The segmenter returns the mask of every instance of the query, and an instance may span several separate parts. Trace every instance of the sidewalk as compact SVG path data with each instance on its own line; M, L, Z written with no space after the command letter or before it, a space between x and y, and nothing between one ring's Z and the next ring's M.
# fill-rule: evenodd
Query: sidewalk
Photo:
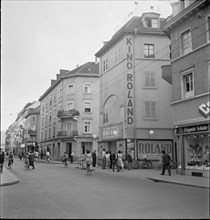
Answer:
M172 170L172 175L170 176L169 177L166 169L166 173L164 176L160 175L161 171L162 170L148 169L138 169L126 170L118 172L113 172L112 169L102 169L101 166L96 166L98 167L94 167L93 175L97 175L97 172L104 173L108 175L117 175L124 176L127 178L145 178L155 182L163 182L167 183L183 185L187 186L205 188L210 189L210 178L204 177L189 176L185 175L176 174L176 170ZM19 179L13 174L5 167L4 166L4 170L3 174L0 174L0 186L2 186L14 184L19 182ZM50 164L62 164L62 162L60 161L50 161ZM78 163L75 163L71 164L70 162L69 166L72 167L78 168ZM38 162L47 163L47 161L43 159Z

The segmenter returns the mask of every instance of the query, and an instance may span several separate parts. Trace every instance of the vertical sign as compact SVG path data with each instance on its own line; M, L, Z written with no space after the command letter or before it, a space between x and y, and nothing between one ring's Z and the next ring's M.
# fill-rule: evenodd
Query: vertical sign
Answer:
M129 126L133 126L134 120L134 109L133 96L134 92L133 91L133 58L133 40L132 36L128 36L126 39L126 61L127 75L126 80L127 78L126 84L127 82L127 98L126 109L127 125Z

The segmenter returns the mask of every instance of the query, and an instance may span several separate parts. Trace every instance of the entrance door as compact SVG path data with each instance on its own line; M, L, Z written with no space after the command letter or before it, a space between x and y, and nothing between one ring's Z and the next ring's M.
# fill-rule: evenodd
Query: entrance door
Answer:
M66 143L66 152L69 156L70 157L72 150L72 143L70 142L68 143Z

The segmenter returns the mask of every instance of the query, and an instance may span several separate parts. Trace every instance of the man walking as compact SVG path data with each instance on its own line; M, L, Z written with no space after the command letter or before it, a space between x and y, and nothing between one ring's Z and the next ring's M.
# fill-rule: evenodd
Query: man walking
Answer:
M171 169L170 160L170 156L168 154L167 155L163 149L162 154L162 162L163 164L162 171L161 175L164 175L165 173L166 168L168 171L169 176L171 176Z
M117 171L119 172L118 159L118 155L117 151L115 151L112 156L112 168L114 173L115 169L115 165L117 167Z
M93 153L92 151L92 156L93 164L92 162L94 168L96 165L96 151L95 149Z
M2 152L2 148L0 148L0 173L3 173L3 165L5 157L5 155L3 151Z
M127 159L128 163L128 170L131 170L132 162L132 154L130 150L128 153Z

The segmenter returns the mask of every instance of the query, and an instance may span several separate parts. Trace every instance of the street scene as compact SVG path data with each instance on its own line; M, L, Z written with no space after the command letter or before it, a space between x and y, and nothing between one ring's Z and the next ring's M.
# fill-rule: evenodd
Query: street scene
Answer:
M74 0L56 1L52 0L34 1L12 1L2 0L1 5L1 24L2 28L1 41L1 134L0 161L0 218L22 219L137 219L210 219L209 193L210 185L210 8L210 0L140 0L116 1L102 0L94 1L86 0L80 1Z
M62 163L47 163L43 160L35 164L35 169L30 168L29 170L24 168L22 160L15 159L11 172L15 174L19 179L19 183L1 187L1 218L30 219L72 219L105 219L109 218L124 219L148 219L204 219L209 217L209 197L207 188L194 187L183 185L164 183L156 183L146 178L140 173L146 170L127 170L113 173L112 169L104 170L100 167L96 167L91 176L87 175L86 170L78 169L76 164L69 164L69 167L65 168ZM148 169L147 172L153 172Z

